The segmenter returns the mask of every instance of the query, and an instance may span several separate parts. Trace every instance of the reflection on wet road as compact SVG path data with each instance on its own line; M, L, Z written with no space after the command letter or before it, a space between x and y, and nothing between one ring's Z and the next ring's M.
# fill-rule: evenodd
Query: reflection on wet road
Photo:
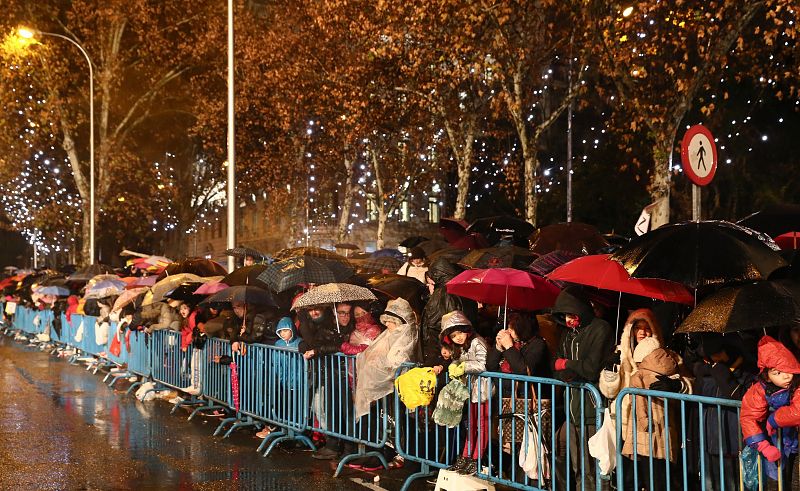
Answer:
M0 343L0 489L198 489L202 490L237 489L299 490L315 487L326 490L366 489L348 479L333 479L330 462L315 462L306 451L277 449L268 459L254 452L259 443L248 430L225 440L210 435L219 420L213 419L188 422L181 414L169 415L170 405L161 401L141 402L121 391L114 391L103 384L101 374L93 375L81 366L72 366L63 361L3 338Z

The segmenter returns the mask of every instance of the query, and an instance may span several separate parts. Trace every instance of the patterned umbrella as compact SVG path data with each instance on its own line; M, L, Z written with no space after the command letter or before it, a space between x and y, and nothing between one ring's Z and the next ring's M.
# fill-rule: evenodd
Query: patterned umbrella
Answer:
M258 305L268 307L279 308L269 291L253 286L232 286L221 291L209 297L204 303L226 303L241 302L252 305Z
M354 272L352 268L334 260L329 260L308 256L297 256L269 265L257 278L265 283L276 292L281 292L302 284L317 284L330 283L347 280Z
M380 273L386 270L393 273L400 269L403 263L394 257L388 256L382 257L375 257L367 260L361 265L361 269L367 271L372 271Z
M239 258L252 257L256 260L262 260L267 258L268 256L261 252L251 248L241 246L225 250L225 255Z
M272 256L277 261L281 261L295 257L309 257L320 258L339 262L349 266L347 258L328 250L316 247L299 247L295 248L290 248L279 251Z
M582 256L582 254L565 251L553 251L537 258L531 263L528 269L533 273L543 277L551 272L558 267L571 261L572 260ZM566 283L551 279L551 281L561 288L565 287Z
M369 289L351 284L343 283L329 283L313 288L296 299L292 306L292 310L319 305L325 305L339 303L376 300L377 298Z
M59 286L44 286L37 288L36 293L43 295L65 296L69 296L70 292L68 288Z

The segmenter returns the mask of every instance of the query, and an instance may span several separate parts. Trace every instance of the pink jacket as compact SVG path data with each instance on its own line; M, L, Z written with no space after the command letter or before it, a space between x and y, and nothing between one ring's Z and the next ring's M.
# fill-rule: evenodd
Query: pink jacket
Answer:
M340 348L341 352L348 355L354 355L364 351L381 332L381 328L368 312L356 319L355 329L351 334L348 341L343 342Z

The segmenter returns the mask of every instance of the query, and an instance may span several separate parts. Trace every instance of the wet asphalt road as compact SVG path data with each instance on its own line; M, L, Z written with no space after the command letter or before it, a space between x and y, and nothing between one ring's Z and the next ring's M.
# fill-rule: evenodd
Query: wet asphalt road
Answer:
M369 489L381 489L371 483L374 476L347 469L341 478L332 479L333 463L314 461L307 450L278 448L267 459L254 451L260 443L249 429L242 429L227 439L211 436L219 420L214 418L197 418L187 422L185 411L170 415L171 404L158 400L143 403L125 394L125 383L114 391L101 382L103 375L87 372L84 365L70 365L66 362L0 335L0 489L71 490L117 490L174 489L222 490L233 489L296 490L368 490L358 482L369 480ZM381 486L391 490L398 490L409 469L381 472ZM422 480L414 489L428 489Z

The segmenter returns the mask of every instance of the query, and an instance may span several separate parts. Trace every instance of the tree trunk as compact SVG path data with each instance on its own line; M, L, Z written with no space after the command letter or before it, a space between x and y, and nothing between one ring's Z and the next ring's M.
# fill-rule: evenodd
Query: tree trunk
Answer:
M384 248L384 239L383 239L387 217L386 205L384 199L384 191L382 177L382 169L376 153L374 149L371 153L376 187L376 195L375 200L378 213L378 225L376 235L376 248L379 250Z
M74 140L65 121L61 121L63 136L62 145L67 154L77 190L82 201L81 220L81 260L83 264L87 265L91 264L90 251L90 211L89 200L90 198L89 185L81 168L81 161L78 155Z
M380 204L378 206L378 224L376 236L376 249L379 250L384 248L384 237L385 227L387 219L387 214L384 206Z
M458 180L456 202L453 218L464 220L466 216L466 206L469 195L469 190L472 167L472 163L473 145L475 136L477 121L472 115L469 120L460 122L458 130L448 120L444 120L445 129L448 135L448 139L451 145L451 149L457 163Z
M653 148L654 168L648 191L651 197L651 201L656 204L651 210L651 216L650 231L670 222L670 200L671 162L675 136L677 128L673 128L661 133L659 137L656 141Z
M522 144L524 163L524 179L525 201L525 219L532 225L537 226L537 213L538 197L536 189L536 183L538 175L538 165L537 152L535 148L531 149L532 145L524 143Z
M354 170L354 162L345 154L344 161L344 166L346 173L346 179L344 189L344 197L340 208L337 232L337 241L340 243L344 242L349 231L348 226L354 197L355 187L353 182L355 173Z

